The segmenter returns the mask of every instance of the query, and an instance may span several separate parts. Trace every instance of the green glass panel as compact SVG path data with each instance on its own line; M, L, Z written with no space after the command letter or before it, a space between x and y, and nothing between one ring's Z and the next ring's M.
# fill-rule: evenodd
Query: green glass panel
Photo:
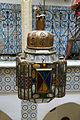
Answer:
M46 94L44 93L42 93L41 96L43 98L45 98Z

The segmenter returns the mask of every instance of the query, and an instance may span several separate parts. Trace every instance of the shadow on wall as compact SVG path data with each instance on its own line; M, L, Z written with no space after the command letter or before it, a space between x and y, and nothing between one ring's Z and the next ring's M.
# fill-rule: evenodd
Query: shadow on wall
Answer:
M52 110L47 114L43 120L80 120L80 105L73 103L67 103L65 104L60 106Z
M12 120L8 115L0 110L0 120Z

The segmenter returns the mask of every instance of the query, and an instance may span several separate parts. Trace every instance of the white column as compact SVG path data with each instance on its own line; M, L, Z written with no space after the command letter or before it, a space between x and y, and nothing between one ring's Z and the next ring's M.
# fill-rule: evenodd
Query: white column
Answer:
M21 0L21 12L22 18L21 16L22 20L22 50L23 52L26 47L27 43L27 33L28 35L29 31L32 31L32 0Z

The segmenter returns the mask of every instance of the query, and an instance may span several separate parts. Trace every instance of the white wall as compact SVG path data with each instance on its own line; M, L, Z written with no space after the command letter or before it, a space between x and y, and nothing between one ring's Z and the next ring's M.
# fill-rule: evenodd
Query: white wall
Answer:
M4 112L13 120L21 120L21 101L18 97L17 93L15 94L10 94L0 95L0 110Z
M70 6L71 5L71 1L73 0L44 0L46 1L46 5L50 5L59 6ZM17 4L21 4L21 0L0 0L0 3L6 3ZM32 2L35 6L35 4L39 4L39 1L42 5L43 4L43 0L32 0Z

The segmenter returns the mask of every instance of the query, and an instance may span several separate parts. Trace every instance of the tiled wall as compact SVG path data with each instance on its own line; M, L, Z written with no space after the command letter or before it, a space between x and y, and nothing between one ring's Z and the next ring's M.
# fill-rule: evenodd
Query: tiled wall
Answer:
M16 69L14 68L0 68L0 93L7 92L17 92L16 81Z
M19 52L20 50L21 52L21 12L20 5L12 4L10 4L0 3L0 54L15 54Z
M0 34L1 32L0 37L0 53L6 54L7 53L11 54L15 54L20 51L21 51L21 6L19 5L14 4L10 4L0 3ZM66 12L64 11L70 9L67 7L56 7L52 6L48 5L50 6L46 6L45 10L46 8L47 12L46 10L45 24L46 22L45 26L45 30L47 30L53 33L54 37L54 48L57 52L58 56L59 54L61 55L65 55L65 51L67 42L67 32L68 32L67 30L64 35L64 31L63 33L65 27L65 31L67 28L67 24L63 24L60 26L62 26L60 30L59 19L59 12L58 10L56 15L55 13L55 19L53 19L53 10L56 14L56 9L61 10L64 12L63 14L66 14L64 13ZM32 10L33 14L33 30L37 29L35 28L36 20L35 22L36 14L36 13L33 8ZM57 24L53 24L56 22L53 21L57 19L59 21L57 22L56 23ZM68 18L63 16L64 21ZM58 37L61 35L61 38ZM56 35L57 32L57 37ZM33 6L34 8L34 5ZM17 11L14 11L15 10Z
M66 81L67 79L66 86L66 90L69 91L80 91L80 67L69 67L67 70L67 76Z
M24 119L29 120L37 120L37 104L34 104L30 102L26 101L22 101L21 103L22 111L21 110L22 119L20 120L26 120Z

